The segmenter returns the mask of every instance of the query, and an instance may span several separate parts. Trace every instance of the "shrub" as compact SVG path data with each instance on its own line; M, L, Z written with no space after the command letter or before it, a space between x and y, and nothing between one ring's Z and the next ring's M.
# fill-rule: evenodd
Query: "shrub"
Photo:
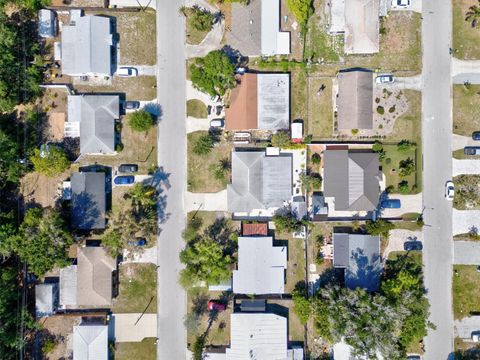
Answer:
M298 290L294 290L292 293L293 307L293 309L299 320L300 320L301 324L306 324L310 316L311 310L311 306L309 301L305 296L303 292Z
M138 110L128 115L128 123L132 130L139 132L145 132L149 130L154 124L154 120L152 115L149 113L143 110Z
M372 149L375 152L379 152L383 151L383 146L381 142L377 141L373 144Z
M43 341L43 343L41 347L42 354L45 355L49 354L52 350L53 351L57 344L54 338L49 337Z
M194 145L193 150L193 152L197 155L206 155L210 153L213 147L213 140L211 136L209 135L202 135L202 136L198 138Z
M415 164L413 160L414 159L408 158L407 159L401 160L399 163L400 172L399 173L400 177L405 177L410 175L415 172Z
M380 103L380 98L377 97L375 100L375 103L378 103L376 104Z
M386 238L388 238L389 234L389 231L395 228L394 224L386 220L380 219L381 220L373 221L367 221L365 227L368 234L373 235L380 235Z
M353 135L357 135L359 131L358 129L351 129L352 136Z
M376 110L378 114L383 115L384 115L385 111L384 107L382 106L378 106Z
M387 165L390 164L391 164L391 158L387 158L386 157L385 162Z
M408 181L403 180L405 181L401 181L398 185L398 189L399 193L404 194L409 194L410 192L410 188L408 182Z
M201 9L196 7L191 9L193 10L192 11L191 16L189 20L194 28L199 31L209 31L212 29L214 20L214 14L204 9Z
M302 26L302 29L305 29L308 21L308 19L312 12L312 0L287 0L287 6L294 15L299 24Z
M407 140L401 140L397 145L397 150L404 153L409 151L415 148L415 144Z
M117 143L115 146L115 151L118 152L119 152L123 151L124 147L125 146L121 143Z
M390 112L388 113L392 113L395 112L396 108L394 104L393 106L390 107L388 111Z
M284 131L278 131L278 132L272 135L271 142L273 146L278 147L284 147L290 145L290 136L288 132Z
M318 165L316 164L320 164L321 160L321 158L320 154L316 153L314 153L311 157L311 159L312 163Z

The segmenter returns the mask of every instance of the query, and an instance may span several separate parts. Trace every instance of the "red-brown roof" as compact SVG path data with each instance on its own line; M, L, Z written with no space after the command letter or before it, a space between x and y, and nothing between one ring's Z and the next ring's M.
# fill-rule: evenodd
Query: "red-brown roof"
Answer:
M252 73L247 73L240 78L240 82L235 89L232 90L230 97L230 104L228 108L226 108L226 125L225 123L226 130L246 130L257 129L257 75Z
M242 232L243 236L251 236L258 235L267 236L268 234L268 224L266 223L243 223L242 226Z

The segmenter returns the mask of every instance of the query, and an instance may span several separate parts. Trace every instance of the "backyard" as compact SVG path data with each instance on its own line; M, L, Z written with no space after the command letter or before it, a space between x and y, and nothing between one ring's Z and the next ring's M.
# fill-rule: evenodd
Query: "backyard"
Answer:
M75 84L75 89L80 93L112 93L125 94L127 100L146 101L150 101L156 98L156 76L120 77L114 76L111 81L111 85L87 85Z
M453 282L452 287L454 319L460 319L464 317L470 316L472 312L480 312L480 304L478 300L480 296L480 274L477 270L477 265L453 265Z
M147 338L139 342L124 342L115 344L115 360L129 360L133 359L138 360L155 360L157 352L157 347L155 343L156 339L154 338Z
M453 115L453 132L456 134L470 137L474 131L480 130L480 85L453 85L453 106L454 110Z
M333 119L332 96L332 79L328 78L308 77L308 115L308 134L312 136L313 140L328 139L332 138L333 134Z
M453 204L454 207L459 210L476 210L480 209L480 175L460 175L455 177L454 177L453 181L455 185L455 192Z
M472 27L471 21L465 21L466 14L471 6L479 5L477 0L452 0L453 7L452 11L453 31L452 36L454 55L456 58L468 60L476 59L480 59L480 48L478 45L480 41L480 29L478 27Z

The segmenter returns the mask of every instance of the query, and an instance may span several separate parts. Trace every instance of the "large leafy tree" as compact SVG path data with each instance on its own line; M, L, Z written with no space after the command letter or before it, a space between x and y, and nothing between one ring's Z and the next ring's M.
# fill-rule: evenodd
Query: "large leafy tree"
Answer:
M287 0L287 6L293 13L298 22L303 27L301 28L305 29L308 19L312 12L312 0Z
M39 149L35 149L33 154L30 158L35 170L36 171L47 176L52 177L62 173L70 166L70 162L65 152L60 148L56 146L49 146L48 153L41 157L41 153Z
M2 188L9 182L13 183L17 182L21 174L21 165L17 162L19 149L18 143L13 140L6 132L0 129L0 188Z

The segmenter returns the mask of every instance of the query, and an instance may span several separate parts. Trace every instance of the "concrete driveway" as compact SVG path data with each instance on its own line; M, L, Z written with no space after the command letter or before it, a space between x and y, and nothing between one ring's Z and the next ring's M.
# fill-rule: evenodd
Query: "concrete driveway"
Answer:
M187 117L186 122L186 129L187 133L204 130L202 131L208 131L210 128L210 119L200 119L191 117Z
M225 27L224 21L220 21L213 25L212 29L205 37L200 44L196 45L186 45L186 55L187 59L198 57L203 57L210 52L221 48L222 46L221 42L223 38Z
M454 84L464 84L465 82L469 82L472 84L480 84L480 60L462 60L454 58L452 60L452 75Z
M186 192L185 197L185 209L187 213L193 211L228 211L227 200L227 190L225 190L215 193L198 193Z
M452 175L455 176L462 174L480 174L480 160L477 159L473 160L466 159L464 160L452 159Z
M460 320L455 320L454 324L455 330L455 336L464 339L471 339L472 332L480 330L480 316L470 316L472 317L467 317Z
M423 208L423 204L422 193L412 195L407 195L393 194L388 198L393 199L399 199L401 202L401 209L381 209L381 217L391 218L396 217L401 217L402 214L409 213L421 213Z
M476 241L454 241L454 264L463 265L480 265L480 242Z
M151 263L156 264L157 260L157 250L155 246L154 247L148 248L144 250L134 251L130 251L124 248L123 255L123 263Z
M479 146L480 142L478 141L473 140L471 136L465 136L454 134L452 136L452 150L457 150L462 149L466 146Z
M388 244L384 251L383 257L387 260L389 252L398 251L404 251L404 243L407 241L423 241L423 231L412 231L400 229L391 230L388 241Z
M395 82L391 84L379 84L379 86L387 88L393 88L402 90L405 89L409 89L414 90L421 91L422 87L422 75L415 75L417 76L407 77L395 77Z
M129 67L136 68L138 72L138 76L156 76L157 72L157 66L155 65L133 65L129 64L131 65L119 65L118 64L117 69L123 67Z
M142 313L124 313L120 314L112 314L112 320L114 324L114 334L116 342L140 342L145 338L157 338L157 317L156 313L140 314Z
M459 210L453 209L452 222L452 231L453 235L463 234L470 232L473 228L480 229L480 210Z
M411 5L407 8L398 7L396 4L397 2L397 0L388 0L391 1L391 5L390 10L395 11L412 11L420 13L422 12L422 0L411 0Z

